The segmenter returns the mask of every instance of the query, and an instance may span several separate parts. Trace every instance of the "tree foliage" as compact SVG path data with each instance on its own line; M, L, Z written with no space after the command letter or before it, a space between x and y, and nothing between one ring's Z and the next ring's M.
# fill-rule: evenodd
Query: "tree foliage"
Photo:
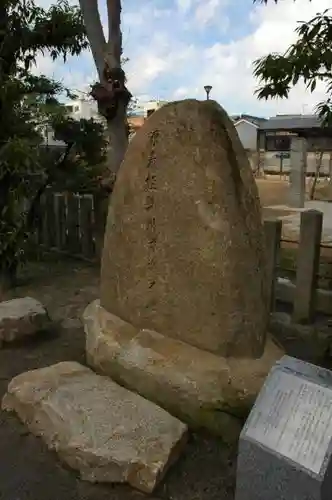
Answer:
M12 278L27 235L27 228L33 212L35 199L31 194L40 192L47 181L48 174L43 170L42 161L43 154L40 146L42 142L42 117L46 120L46 108L56 103L59 94L66 91L62 85L43 76L37 77L31 73L38 54L50 53L53 59L60 57L65 59L69 54L77 55L88 46L80 10L76 7L71 7L67 1L60 0L48 9L39 8L33 0L1 0L0 5L0 111L1 115L0 128L0 278L3 286L4 280ZM33 201L26 210L22 202L28 199Z
M65 190L77 192L90 192L103 188L102 183L105 165L107 145L104 128L101 124L96 122L92 119L86 120L87 119L76 120L61 115L53 120L52 125L54 132L54 138L65 143L66 149L62 157L61 168L55 168L52 180L52 184L56 190L62 191Z
M65 144L75 146L75 154L79 155L80 159L92 165L100 163L105 159L105 151L106 147L104 133L104 126L96 122L92 119L85 119L75 120L72 118L64 116L59 119L55 119L52 124L55 139L67 143Z
M323 12L317 14L307 22L300 22L296 29L297 39L283 54L273 53L258 59L254 64L254 76L259 79L261 85L256 92L259 99L278 98L276 97L287 98L291 89L301 80L304 82L309 92L313 92L320 81L326 83L327 96L326 100L318 104L317 109L324 125L332 124L332 9L328 9ZM267 3L267 0L262 0L262 3Z

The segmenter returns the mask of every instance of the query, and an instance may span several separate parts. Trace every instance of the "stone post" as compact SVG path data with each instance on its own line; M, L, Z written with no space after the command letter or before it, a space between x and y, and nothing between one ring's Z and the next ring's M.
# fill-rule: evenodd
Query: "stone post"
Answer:
M306 183L307 157L307 150L306 139L299 137L293 137L291 142L290 165L290 181L289 204L291 207L304 208Z
M275 290L277 275L277 266L279 258L282 229L282 220L265 220L264 222L265 240L267 252L267 273L268 293L268 297L269 311L273 312L275 308Z
M315 210L303 211L301 215L300 238L297 259L296 282L296 287L293 305L293 321L299 323L309 323L314 319L315 311L316 290L318 281L320 254L321 237L322 233L323 216L322 212Z

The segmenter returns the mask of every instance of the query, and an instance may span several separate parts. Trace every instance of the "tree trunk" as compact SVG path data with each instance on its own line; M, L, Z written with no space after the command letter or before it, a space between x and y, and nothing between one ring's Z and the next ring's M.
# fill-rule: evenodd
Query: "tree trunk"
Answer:
M311 200L313 200L317 183L319 177L320 171L322 164L323 156L324 152L322 151L320 151L318 156L316 160L316 168L315 175L311 188L309 198Z
M4 300L5 300L5 293L16 285L17 279L18 262L15 262L11 264L11 265L4 268L0 269L0 302Z
M80 6L91 50L100 80L102 79L104 67L104 62L106 43L102 27L98 6L98 0L80 0Z
M91 94L97 100L99 112L105 117L107 124L107 131L109 139L108 158L108 166L109 176L116 175L124 156L128 143L128 139L126 131L126 116L127 108L131 95L125 87L125 75L121 68L122 42L122 35L120 27L121 5L121 0L107 0L109 38L107 44L104 35L99 13L97 0L80 0L80 5L88 38L99 78L100 83L95 85Z
M126 127L122 125L125 123L126 115L125 106L124 106L119 107L117 114L115 118L107 122L107 129L109 142L108 151L108 156L107 160L109 172L116 174L124 157L128 144L128 139Z

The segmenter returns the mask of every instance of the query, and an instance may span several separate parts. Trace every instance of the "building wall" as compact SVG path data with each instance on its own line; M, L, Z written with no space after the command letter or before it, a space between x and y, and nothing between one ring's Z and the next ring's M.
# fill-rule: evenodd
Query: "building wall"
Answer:
M144 104L143 111L145 117L149 116L149 114L163 106L165 103L166 105L166 101L154 100L152 101L150 101Z
M277 152L264 152L264 169L266 173L280 173L280 159L276 156ZM330 157L330 153L323 153L322 166L319 172L323 175L330 175L330 168L332 167ZM309 152L307 155L307 174L314 174L316 170L316 157L315 153ZM283 173L288 174L290 170L290 159L283 159Z
M280 173L280 158L277 156L284 152L290 153L290 148L292 136L296 136L298 134L281 131L276 132L278 133L261 131L259 134L259 148L263 151L264 159L264 171L272 173ZM321 175L330 175L332 167L332 158L330 154L332 150L332 142L331 138L322 136L310 136L310 130L307 139L307 174L314 174L316 170L317 160L317 156L316 151L325 150L323 156L320 171ZM284 158L282 164L282 171L287 174L290 172L290 158Z
M53 129L49 128L46 130L45 130L42 132L44 140L43 142L45 146L54 147L64 147L66 146L65 142L64 142L60 140L56 140L54 136L54 132Z
M98 111L98 107L96 101L83 99L79 99L73 101L67 105L71 117L77 120L84 119L88 120L93 118L97 122L105 124L105 119L100 115Z
M249 122L243 121L239 121L235 126L240 139L245 149L253 151L256 151L257 147L257 127Z

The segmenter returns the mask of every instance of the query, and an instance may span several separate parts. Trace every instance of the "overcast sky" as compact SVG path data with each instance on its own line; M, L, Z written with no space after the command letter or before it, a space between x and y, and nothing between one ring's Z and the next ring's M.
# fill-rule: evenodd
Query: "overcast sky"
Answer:
M316 104L324 98L324 87L318 85L316 91L310 95L300 83L293 91L288 100L258 101L253 93L257 85L252 75L252 64L255 59L271 52L285 50L295 38L294 31L298 21L308 20L319 11L331 6L331 0L280 0L276 6L272 0L268 6L253 4L251 0L123 0L122 28L123 32L124 54L130 60L126 67L129 87L132 93L142 100L153 99L205 98L204 84L213 85L211 96L223 105L229 113L244 113L268 116L278 113L311 113ZM73 89L84 89L97 78L91 54L87 52L78 57L72 58L65 64L61 61L52 62L48 56L38 58L36 71L59 79ZM105 23L105 1L99 0L102 17ZM47 6L51 4L51 0L36 0L37 4Z

